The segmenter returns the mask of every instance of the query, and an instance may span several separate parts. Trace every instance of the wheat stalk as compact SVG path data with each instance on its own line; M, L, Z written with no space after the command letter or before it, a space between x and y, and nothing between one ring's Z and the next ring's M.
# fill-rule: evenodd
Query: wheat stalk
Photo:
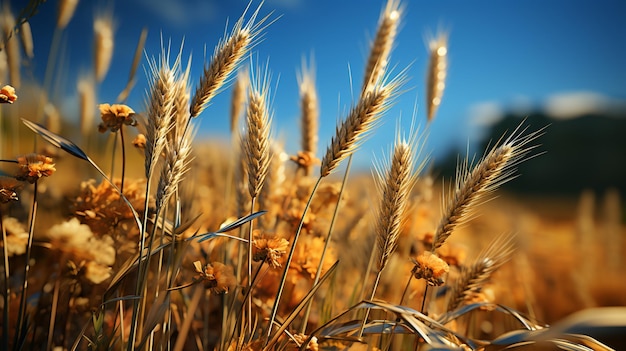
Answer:
M248 52L254 46L255 40L258 36L267 17L263 18L257 23L255 23L260 7L260 5L251 16L247 23L244 24L244 18L248 8L235 24L230 34L221 40L216 47L209 64L205 66L204 72L198 84L192 99L190 107L190 114L192 118L198 116L217 93L227 80L230 75Z
M461 305L471 297L473 293L478 292L490 278L494 272L510 259L515 250L514 243L515 236L511 234L505 234L497 236L476 259L469 267L464 267L460 276L455 283L450 294L451 297L447 305L446 311L452 311Z
M441 103L442 98L445 87L445 81L447 73L447 46L448 38L446 33L439 33L437 37L430 40L428 44L429 54L429 60L427 72L426 91L426 109L427 119L429 122L433 120L438 108Z
M458 165L454 190L444 202L444 213L434 235L432 247L433 252L441 246L452 233L457 226L466 222L473 207L482 201L486 195L493 191L502 184L514 178L515 166L524 159L527 154L534 146L527 145L541 134L541 130L524 136L520 135L527 129L520 130L521 124L504 142L493 148L470 170L470 163L468 158Z
M372 89L366 92L352 109L346 118L336 129L336 133L326 151L321 163L320 176L325 177L329 175L332 171L336 169L340 162L353 153L358 147L365 136L375 127L378 120L387 109L398 88L401 84L403 78L399 77L386 84L381 80L376 83Z
M101 15L94 20L94 68L96 80L100 83L102 81L108 72L113 54L114 46L113 20L111 13L106 13Z
M364 74L364 78L362 92L363 93L372 87L383 75L388 64L389 56L393 46L398 29L402 12L399 0L388 0L384 9L381 14L376 35L371 45L369 56Z

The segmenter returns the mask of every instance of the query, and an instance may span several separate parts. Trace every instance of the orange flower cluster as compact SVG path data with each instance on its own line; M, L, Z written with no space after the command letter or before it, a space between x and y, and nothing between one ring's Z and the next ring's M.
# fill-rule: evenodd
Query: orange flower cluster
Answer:
M282 256L286 253L290 243L285 238L271 237L261 237L253 239L254 251L253 261L262 261L268 263L270 267L276 269L282 267L281 260Z
M101 134L109 130L115 132L124 125L128 125L135 126L137 123L135 119L135 111L126 105L120 104L115 104L111 105L107 103L105 104L100 104L99 109L101 113L102 123L98 126L98 130Z
M18 98L13 87L9 85L4 85L0 90L0 103L7 103L12 104Z
M17 158L19 169L16 179L23 181L27 181L32 184L34 183L42 177L48 177L56 171L52 158L39 154L34 153L22 156Z
M417 259L412 261L415 265L412 271L412 273L416 279L425 279L430 286L439 286L444 283L443 276L449 272L449 268L448 264L436 255L429 251L425 251L417 257Z
M197 282L203 282L206 289L209 289L212 293L217 294L228 293L228 291L234 287L236 283L236 279L233 273L232 267L223 264L219 262L214 262L210 264L207 264L203 267L200 261L196 261L192 263L198 275L194 280Z

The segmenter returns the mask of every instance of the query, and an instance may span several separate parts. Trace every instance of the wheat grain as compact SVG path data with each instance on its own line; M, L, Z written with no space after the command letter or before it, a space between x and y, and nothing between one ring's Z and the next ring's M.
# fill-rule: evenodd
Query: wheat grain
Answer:
M320 171L320 177L327 177L339 164L344 159L354 152L358 147L365 136L372 130L383 113L389 106L391 98L394 96L403 78L398 78L386 84L381 80L370 90L365 93L351 110L346 118L336 129L336 133L327 149L322 161Z
M114 46L114 35L112 14L106 13L97 17L94 21L94 68L96 80L100 83L102 81L108 72L113 54Z
M374 40L371 45L369 56L364 74L362 93L371 88L377 81L383 77L396 36L402 13L402 9L398 0L388 0L386 5L380 16L377 32Z
M261 27L267 18L266 17L255 23L260 7L260 5L251 16L247 23L244 24L245 12L235 24L230 34L221 40L216 47L209 64L205 66L203 74L193 96L190 107L190 114L192 118L199 115L224 84L245 55L249 52L259 34Z
M448 199L444 203L444 213L434 235L432 247L433 252L443 244L457 226L468 220L468 216L473 207L483 200L485 195L493 191L500 185L514 178L515 167L533 147L526 146L540 134L542 130L523 136L519 135L526 130L520 130L521 124L512 135L498 146L491 149L470 172L470 163L467 158L457 168L455 187Z
M426 112L428 121L432 121L434 118L442 99L444 91L448 65L447 60L447 51L448 41L447 34L441 32L437 37L430 40L428 44L429 54L429 60L427 72L426 91Z

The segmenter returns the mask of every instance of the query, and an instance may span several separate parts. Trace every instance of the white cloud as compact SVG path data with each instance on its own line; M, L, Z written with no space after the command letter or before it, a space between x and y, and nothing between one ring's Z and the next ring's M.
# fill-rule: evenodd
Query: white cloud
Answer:
M561 119L573 118L583 114L594 113L609 113L615 109L626 109L626 102L610 98L606 96L597 93L585 91L571 92L557 94L550 97L544 102L544 112L554 118Z
M502 118L504 113L503 109L499 103L493 102L482 102L469 107L469 114L470 124L476 126L484 127L492 125L498 122Z

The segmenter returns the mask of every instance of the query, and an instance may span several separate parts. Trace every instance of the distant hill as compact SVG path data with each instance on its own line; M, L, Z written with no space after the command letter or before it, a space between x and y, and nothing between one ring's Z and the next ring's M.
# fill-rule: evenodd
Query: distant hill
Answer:
M508 190L533 194L558 195L577 195L584 189L591 189L601 193L610 188L618 188L623 198L626 197L626 110L609 115L587 114L574 118L556 119L539 112L523 116L508 113L498 122L492 125L482 143L481 151L485 149L489 141L496 141L504 134L510 134L526 116L526 124L531 131L547 126L544 134L535 142L541 145L532 154L545 153L523 163L519 166L518 178L506 184ZM451 155L435 167L447 177L453 176L457 157L456 155Z

